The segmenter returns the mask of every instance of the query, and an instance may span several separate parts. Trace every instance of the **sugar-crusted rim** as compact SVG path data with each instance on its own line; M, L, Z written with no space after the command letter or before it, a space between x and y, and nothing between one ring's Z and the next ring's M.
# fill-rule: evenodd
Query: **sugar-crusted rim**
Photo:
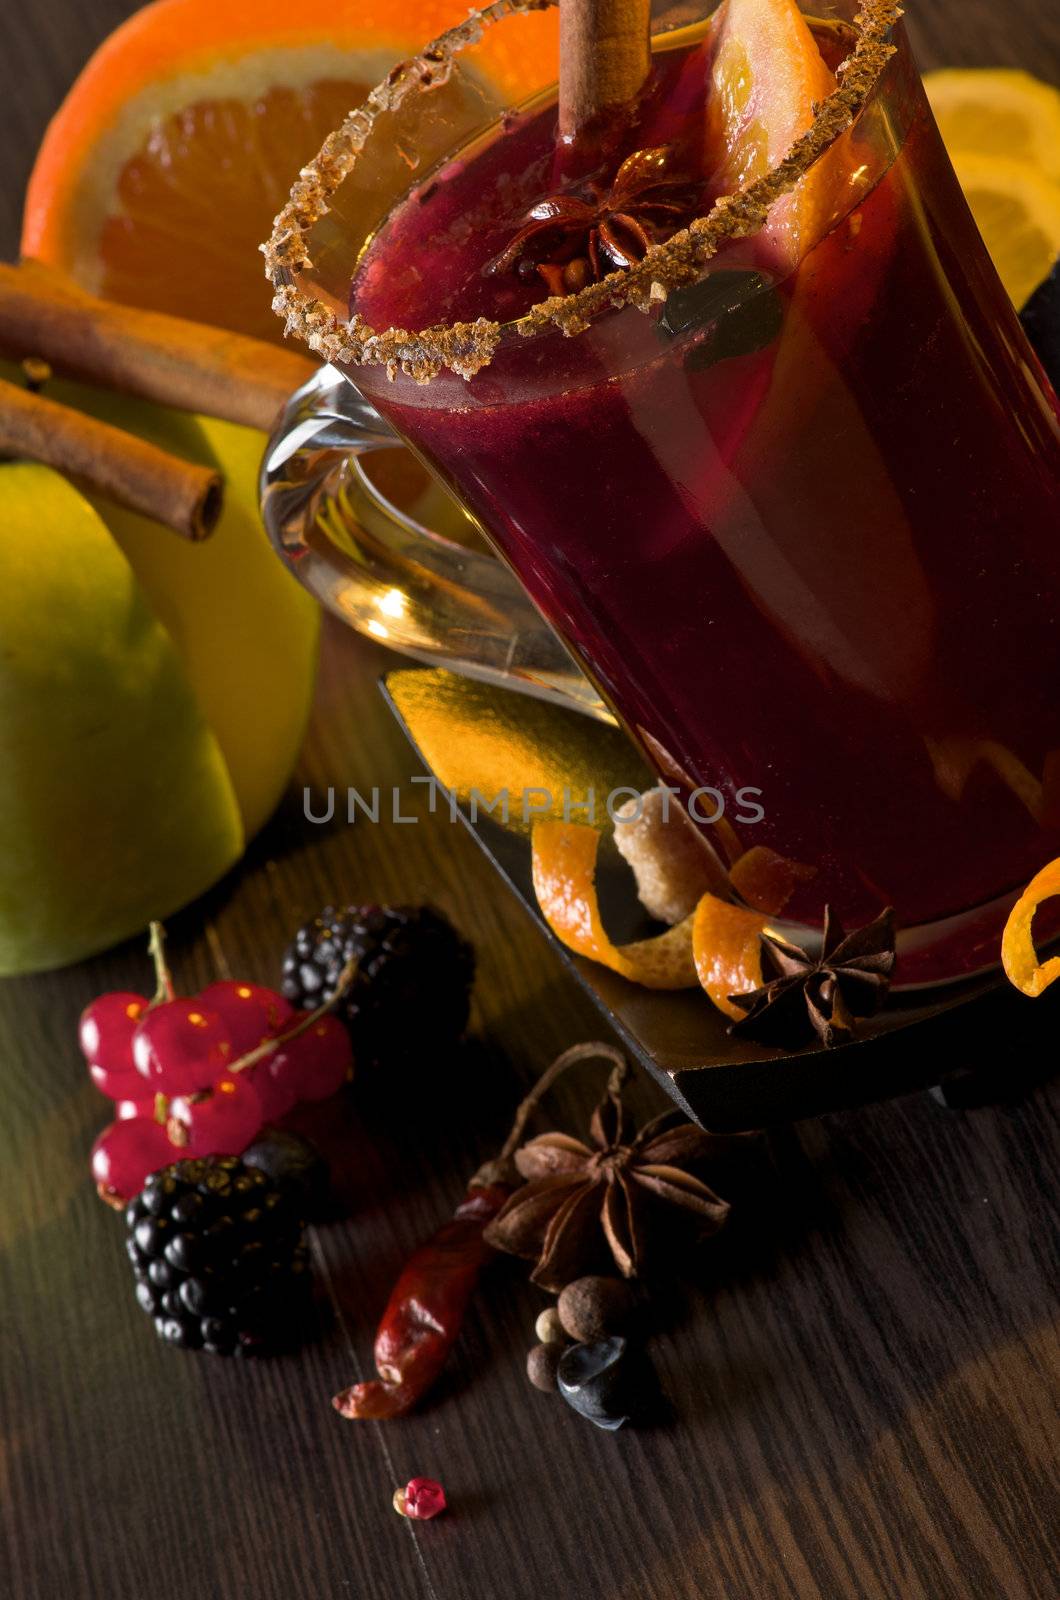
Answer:
M615 271L575 293L544 299L516 321L503 324L485 319L439 325L418 331L396 328L376 331L357 313L345 321L315 296L296 287L295 275L312 267L307 235L328 210L330 199L355 166L379 115L400 105L410 93L428 91L448 81L455 57L479 41L485 29L515 14L550 9L559 0L498 0L442 35L415 57L398 64L325 142L317 157L301 172L263 250L274 291L273 307L286 329L328 360L358 365L385 365L390 377L402 371L418 382L428 382L446 368L468 380L491 362L502 340L512 336L530 337L556 326L567 336L583 332L601 309L631 304L643 311L675 288L696 280L722 241L750 237L764 227L773 204L788 193L861 114L896 48L887 37L903 13L902 0L865 0L853 23L855 47L837 70L837 87L817 108L813 126L795 142L785 159L762 177L715 202L711 210L661 244L653 245L635 266Z

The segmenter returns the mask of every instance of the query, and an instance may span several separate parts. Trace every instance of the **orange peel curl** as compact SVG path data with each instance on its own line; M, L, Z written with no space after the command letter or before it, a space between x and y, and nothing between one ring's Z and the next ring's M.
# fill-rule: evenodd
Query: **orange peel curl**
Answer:
M730 903L710 893L703 895L692 915L657 937L621 946L614 944L603 925L594 881L601 834L590 826L543 819L535 824L532 837L533 884L540 908L552 932L569 951L598 962L631 981L653 990L677 990L701 986L717 1009L734 1021L743 1014L728 999L733 993L749 993L763 984L759 939L768 926L767 916Z
M700 984L717 1009L734 1021L745 1016L728 998L735 993L750 993L762 986L765 980L761 968L760 937L768 928L768 917L707 894L702 897L693 917L693 959Z
M1040 963L1033 939L1033 919L1038 908L1047 900L1060 894L1060 857L1049 863L1031 881L1010 913L1002 938L1002 964L1009 981L1024 994L1033 998L1038 997L1060 977L1060 955Z
M533 883L538 902L550 928L566 949L600 963L629 980L654 990L679 990L696 986L697 977L692 955L692 916L657 937L621 946L615 945L605 930L600 914L594 878L601 834L589 825L543 820L536 823L532 835Z

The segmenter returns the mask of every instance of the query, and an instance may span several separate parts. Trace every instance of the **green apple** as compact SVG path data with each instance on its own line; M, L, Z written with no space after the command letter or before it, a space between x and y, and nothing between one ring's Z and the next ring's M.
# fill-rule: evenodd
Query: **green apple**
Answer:
M139 932L150 918L166 916L203 891L239 859L245 839L240 809L226 760L171 636L155 614L129 563L97 513L60 475L33 463L0 465L0 499L4 521L0 591L0 818L0 973L7 975L65 964Z
M258 516L258 472L265 441L261 433L77 385L54 382L47 394L223 473L225 506L212 538L195 546L145 518L81 495L54 473L30 464L0 465L0 502L6 522L0 553L0 818L5 846L0 869L0 976L54 967L98 951L192 901L239 859L245 841L267 821L290 779L311 705L317 654L320 609L283 568L269 546Z
M181 655L191 684L225 755L249 838L267 821L286 787L303 738L314 687L319 629L319 606L283 567L268 543L258 512L258 476L266 439L256 430L158 407L101 390L59 383L49 385L48 395L221 472L225 481L225 505L214 535L202 544L189 544L144 518L100 502L94 502L127 557L157 616L165 624Z

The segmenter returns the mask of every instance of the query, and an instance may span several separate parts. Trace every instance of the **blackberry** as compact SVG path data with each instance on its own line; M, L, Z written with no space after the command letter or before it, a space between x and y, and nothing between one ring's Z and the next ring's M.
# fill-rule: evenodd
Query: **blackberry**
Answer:
M297 931L284 956L282 994L300 1009L312 1010L333 997L345 964L356 956L358 971L338 1011L348 1026L358 1063L431 1051L456 1041L466 1028L475 963L474 951L441 913L428 906L373 907L328 907Z
M241 1154L245 1164L259 1169L282 1188L293 1187L308 1221L324 1220L330 1213L330 1173L326 1162L317 1147L305 1137L282 1128L268 1127Z
M132 1262L138 1303L153 1319L158 1336L179 1347L217 1353L246 1355L291 1346L308 1311L311 1295L308 1251L302 1241L304 1222L300 1198L294 1190L282 1188L264 1172L233 1156L180 1161L150 1175L141 1193L126 1206L127 1251Z

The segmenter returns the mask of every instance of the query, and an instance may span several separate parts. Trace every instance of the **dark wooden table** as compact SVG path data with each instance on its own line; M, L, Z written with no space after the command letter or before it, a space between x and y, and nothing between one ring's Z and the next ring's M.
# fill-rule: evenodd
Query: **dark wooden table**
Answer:
M84 1075L73 1037L79 1009L100 990L144 983L144 955L131 945L76 969L0 987L0 1328L0 1511L6 1542L0 1593L18 1600L440 1600L847 1600L1050 1600L1059 1593L1055 1189L1060 1149L1055 1088L994 1109L947 1112L925 1095L775 1133L727 1237L664 1315L653 1349L675 1419L648 1431L605 1436L527 1386L522 1365L541 1298L508 1263L495 1269L434 1403L414 1419L383 1426L342 1423L327 1404L333 1391L367 1370L375 1317L402 1257L450 1209L465 1176L496 1146L523 1085L565 1044L600 1034L595 1014L457 824L423 814L417 827L312 828L293 799L230 881L171 927L177 976L188 989L225 973L275 981L279 949L296 923L330 898L435 899L475 939L481 959L472 1047L444 1070L449 1093L353 1092L328 1131L351 1216L314 1237L318 1277L335 1316L301 1355L255 1366L180 1355L161 1346L133 1302L120 1222L95 1200L84 1162L104 1109ZM0 255L15 252L21 188L46 119L93 44L130 9L123 0L11 0L0 55ZM328 628L318 702L297 784L407 784L412 760L374 688L387 657L336 627ZM909 7L922 61L1021 65L1060 78L1056 21L1038 0L920 0ZM420 1472L444 1479L454 1512L431 1526L403 1522L389 1508L394 1484ZM593 1098L589 1084L555 1096L554 1118L572 1126ZM640 1085L639 1108L654 1107L658 1092Z

